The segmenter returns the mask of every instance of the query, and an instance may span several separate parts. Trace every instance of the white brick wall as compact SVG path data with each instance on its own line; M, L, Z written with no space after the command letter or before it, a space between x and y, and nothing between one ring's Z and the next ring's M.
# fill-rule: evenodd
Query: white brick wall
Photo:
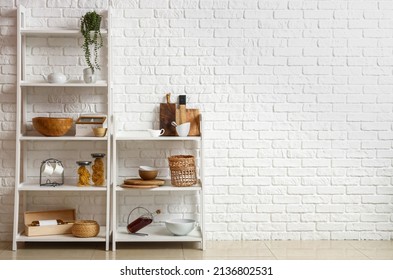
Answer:
M190 107L200 108L204 115L206 131L206 207L207 233L209 239L392 239L393 217L392 141L393 137L392 27L393 5L388 1L378 1L204 0L141 0L117 1L113 1L113 35L114 110L122 122L121 129L142 129L158 126L158 103L163 102L164 93L170 91L174 95L187 94ZM22 3L30 8L30 26L48 26L75 27L84 11L107 8L108 1L9 1L0 1L0 32L1 36L0 61L0 168L0 240L11 239L14 164L16 27L15 2ZM39 75L41 70L56 64L62 71L77 78L82 67L78 43L55 39L45 41L35 38L32 42L29 70L32 75ZM46 91L35 91L31 98L34 105L28 107L30 116L50 111L54 114L66 114L81 110L99 112L104 98L100 90L83 96L71 91L59 96ZM128 195L120 199L120 208L123 212L122 222L126 222L126 214L139 202L150 208L160 207L166 210L161 219L182 213L189 217L197 207L196 198L189 194L178 197L166 194L150 198L141 192L137 201ZM140 143L136 146L122 146L121 170L123 177L134 172L141 161L159 166L165 174L165 156L171 151L191 148ZM28 202L32 209L59 206L76 207L81 216L103 220L103 197L86 198L70 194L62 197L46 194L31 198ZM48 152L41 145L30 145L32 158L30 166L37 166L42 156L57 154L65 157L69 172L73 172L75 158L89 155L88 151L74 151L72 146L59 147L57 142Z

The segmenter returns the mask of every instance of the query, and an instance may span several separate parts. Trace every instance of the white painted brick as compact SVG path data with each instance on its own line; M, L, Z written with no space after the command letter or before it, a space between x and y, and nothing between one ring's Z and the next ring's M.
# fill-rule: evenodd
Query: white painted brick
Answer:
M328 215L320 214L302 214L301 217L301 221L304 222L328 222L329 218ZM320 223L317 223L317 229L319 224Z
M313 205L304 205L301 204L297 205L288 205L287 208L287 212L290 213L314 213L315 211L315 206Z
M300 220L300 215L298 214L272 214L272 219L271 217L272 222L299 222Z
M262 224L258 224L257 229L257 231L277 232L284 232L286 228L285 223L274 223L276 224L268 223L264 223Z
M391 13L393 6L389 1L315 1L177 0L139 1L115 1L112 17L113 61L113 93L115 112L122 117L121 129L145 129L157 124L157 103L163 102L163 93L169 91L176 95L186 93L192 98L190 107L195 105L202 110L205 122L206 172L206 214L209 239L391 239L392 203L392 158L393 84L390 71L393 61L390 57L393 46ZM9 160L14 149L15 109L15 73L16 53L15 42L10 38L15 32L15 14L0 18L1 31L5 43L0 52L0 92L1 148L7 152L0 156L1 202L13 188L14 160ZM84 62L81 57L80 41L73 38L29 38L27 75L38 80L42 68L49 67L78 78ZM34 17L26 23L32 27L74 27L79 25L79 17L84 9L106 9L109 2L87 0L78 2L49 0L29 3L29 14ZM30 95L27 118L46 114L49 106L52 116L62 116L82 110L103 112L103 93L78 95L72 90L63 91L66 97L58 98L41 88ZM53 146L42 142L31 145L33 161L29 166L37 166L43 156L58 155L66 158L65 165L74 168L75 157L89 156L89 152L74 152L74 145L58 143ZM133 146L124 146L126 158L121 159L121 171L125 173L139 165L132 157L145 157L144 162L165 168L165 155L165 146L156 144L157 151L142 145L143 153L133 151ZM187 213L195 209L193 194L173 199L167 195L147 196L140 193L141 202L152 205L156 202L175 215L182 209L172 201L184 203ZM98 197L77 210L81 217L103 219L103 197ZM51 195L27 200L32 208L52 207ZM74 196L64 195L63 200L55 198L55 203L67 206L79 201ZM1 227L1 240L11 237L11 224ZM120 197L121 204L135 204L134 197ZM46 152L48 145L54 150L66 149L60 153ZM1 211L0 220L10 221ZM7 216L13 208L3 207ZM177 147L169 145L169 150L180 151ZM121 206L123 212L129 211L129 207ZM183 147L191 151L191 143ZM12 200L6 199L8 205L12 205ZM12 7L4 2L3 7Z
M185 10L185 18L198 19L208 19L213 18L213 11L205 10Z
M316 205L316 212L319 213L340 213L344 212L344 208L345 209L343 205Z
M254 214L253 213L247 214L249 213L245 213L241 215L241 220L245 222L268 222L270 219L270 215L266 214L262 214L258 213Z
M362 203L368 204L366 203L373 204L384 204L389 203L391 202L391 198L386 196L362 196Z
M347 187L347 194L351 194L355 195L359 194L362 195L371 194L375 194L376 188L372 186L356 186L354 187Z
M314 231L315 229L315 224L313 223L288 223L287 225L287 229L289 232L294 231Z

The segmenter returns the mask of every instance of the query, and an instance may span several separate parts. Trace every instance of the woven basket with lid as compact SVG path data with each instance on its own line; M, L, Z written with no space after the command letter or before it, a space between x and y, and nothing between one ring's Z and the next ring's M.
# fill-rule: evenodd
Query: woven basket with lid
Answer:
M168 158L171 175L171 185L178 187L182 187L195 185L197 183L196 172L195 160L194 156L190 155L175 155Z

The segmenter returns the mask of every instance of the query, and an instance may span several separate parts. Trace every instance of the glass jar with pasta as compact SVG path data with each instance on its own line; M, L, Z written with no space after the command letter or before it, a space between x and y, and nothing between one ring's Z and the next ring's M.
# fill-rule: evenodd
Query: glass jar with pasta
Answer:
M94 158L94 163L92 166L92 181L94 186L104 186L105 184L104 162L103 159L105 156L105 154L103 153L94 153L90 155Z
M79 177L78 178L77 186L83 187L84 186L90 186L90 177L91 177L88 167L91 163L91 161L78 161L75 163L77 163L79 167L77 171Z

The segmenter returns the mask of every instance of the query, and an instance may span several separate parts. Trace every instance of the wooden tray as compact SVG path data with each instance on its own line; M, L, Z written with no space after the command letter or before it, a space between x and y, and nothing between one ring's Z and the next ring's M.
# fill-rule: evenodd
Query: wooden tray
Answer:
M120 185L120 187L125 188L136 188L143 189L156 188L160 186L156 185L135 185L124 184Z
M145 180L138 178L130 178L132 179L128 179L124 180L124 184L129 185L158 185L160 186L165 184L165 180L156 179L154 180Z

